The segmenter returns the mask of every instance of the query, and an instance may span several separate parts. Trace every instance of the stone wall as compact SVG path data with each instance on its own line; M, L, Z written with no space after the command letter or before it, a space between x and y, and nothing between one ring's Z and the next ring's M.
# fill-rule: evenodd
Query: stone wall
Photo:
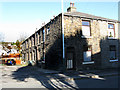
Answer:
M61 14L60 14L57 16L45 25L42 27L32 35L26 39L23 43L22 54L23 52L24 60L27 61L34 60L37 65L41 66L43 64L44 67L48 68L52 68L57 69L62 62L62 36L61 32L62 34L62 29ZM47 31L48 29L49 27L49 32ZM44 60L45 58L45 62L44 64ZM43 35L44 30L45 32ZM44 40L42 39L45 38Z
M45 48L44 46L45 53L46 67L47 68L48 68L51 69L49 68L55 69L59 68L59 66L62 62L62 33L61 35L62 31L62 24L61 19L62 21L61 15L57 17L52 21L51 22L49 25L45 27ZM47 28L49 27L50 30L48 34L47 33Z
M115 45L116 47L116 56L118 60L118 24L113 22L100 21L101 27L100 32L101 32L100 36L101 34L101 40L100 45L101 43L101 56L102 68L108 68L117 67L118 63L119 62L110 62L109 54L110 54L109 48L110 50L109 46L111 45ZM107 24L109 23L113 23L115 26L115 39L109 39L107 35L108 31L108 25Z
M117 65L115 63L117 62L114 62L110 63L109 60L109 45L113 45L112 44L116 45L117 48L118 46L117 39L113 40L109 40L105 38L107 38L107 34L108 22L106 21L97 20L93 20L89 19L72 16L66 16L68 15L64 16L64 24L65 40L65 48L69 47L73 47L75 50L75 68L79 70L80 69L89 67L92 68L90 67L97 68L101 68L103 66L104 68L108 66L109 67ZM93 59L95 63L93 64L88 64L84 65L82 64L83 60L83 45L91 45L92 47L92 61ZM90 37L83 37L82 32L82 20L86 20L90 21L91 35ZM116 38L117 36L117 24L116 26ZM117 51L118 53L118 50ZM118 57L118 54L117 55Z
M76 70L84 69L89 68L100 68L117 67L117 62L110 62L109 59L109 45L116 45L117 51L117 57L120 56L120 53L118 56L119 49L120 51L118 44L118 28L117 23L104 21L100 20L89 19L83 18L76 16L69 16L65 15L64 18L64 28L65 46L65 60L67 59L66 57L66 53L70 51L67 49L70 49L74 54L74 66ZM52 20L37 31L27 39L24 41L23 46L23 53L25 60L35 60L38 64L42 63L44 55L45 55L45 67L50 69L60 69L62 64L63 64L62 53L62 16L61 14L57 16ZM88 45L92 46L92 52L91 50L92 55L91 57L94 62L93 64L83 64L83 47L84 45ZM86 20L90 22L90 28L91 36L87 37L82 35L82 20ZM108 23L112 23L115 24L115 39L108 39ZM43 40L43 30L45 30L45 43ZM49 27L49 32L47 31Z

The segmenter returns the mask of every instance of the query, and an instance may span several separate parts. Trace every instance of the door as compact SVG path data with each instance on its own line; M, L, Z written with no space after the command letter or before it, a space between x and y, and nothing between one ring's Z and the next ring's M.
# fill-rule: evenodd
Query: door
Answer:
M73 69L73 53L72 52L68 52L67 55L67 60L66 65L67 63L67 69Z
M76 66L75 61L75 51L74 47L67 47L66 50L66 69L75 69L75 64Z

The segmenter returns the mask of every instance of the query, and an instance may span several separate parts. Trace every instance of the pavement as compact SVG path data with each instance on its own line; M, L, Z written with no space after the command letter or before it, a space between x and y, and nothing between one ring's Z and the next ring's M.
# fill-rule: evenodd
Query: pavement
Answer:
M81 71L69 70L63 73L64 72L52 70L42 69L38 69L38 72L41 72L47 74L53 75L53 76L57 78L55 79L61 79L66 81L69 80L73 80L80 79L78 80L83 79L94 78L98 79L102 79L103 77L114 76L119 75L120 77L120 72L119 74L118 69L110 69L96 70L85 70ZM53 78L50 79L53 80Z

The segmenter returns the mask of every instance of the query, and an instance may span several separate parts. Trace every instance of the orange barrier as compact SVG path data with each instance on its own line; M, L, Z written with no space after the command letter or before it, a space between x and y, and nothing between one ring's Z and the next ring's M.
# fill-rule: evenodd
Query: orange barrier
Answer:
M16 61L16 65L20 65L21 64L21 60L14 60Z

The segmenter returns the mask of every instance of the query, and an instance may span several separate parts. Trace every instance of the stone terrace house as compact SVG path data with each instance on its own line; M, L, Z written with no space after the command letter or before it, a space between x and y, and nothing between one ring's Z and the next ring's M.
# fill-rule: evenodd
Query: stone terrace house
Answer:
M34 60L36 64L44 68L55 69L72 69L79 70L84 69L105 68L109 68L118 67L118 57L120 57L120 55L118 55L118 52L120 52L118 41L118 37L120 38L118 35L118 23L120 23L116 20L109 19L92 15L84 13L78 12L77 12L75 6L74 8L74 3L70 3L70 7L68 8L66 13L63 14L63 20L62 18L62 14L60 14L53 19L37 31L23 42L23 48L22 52L24 60L28 61L29 60ZM63 40L64 37L64 42Z

